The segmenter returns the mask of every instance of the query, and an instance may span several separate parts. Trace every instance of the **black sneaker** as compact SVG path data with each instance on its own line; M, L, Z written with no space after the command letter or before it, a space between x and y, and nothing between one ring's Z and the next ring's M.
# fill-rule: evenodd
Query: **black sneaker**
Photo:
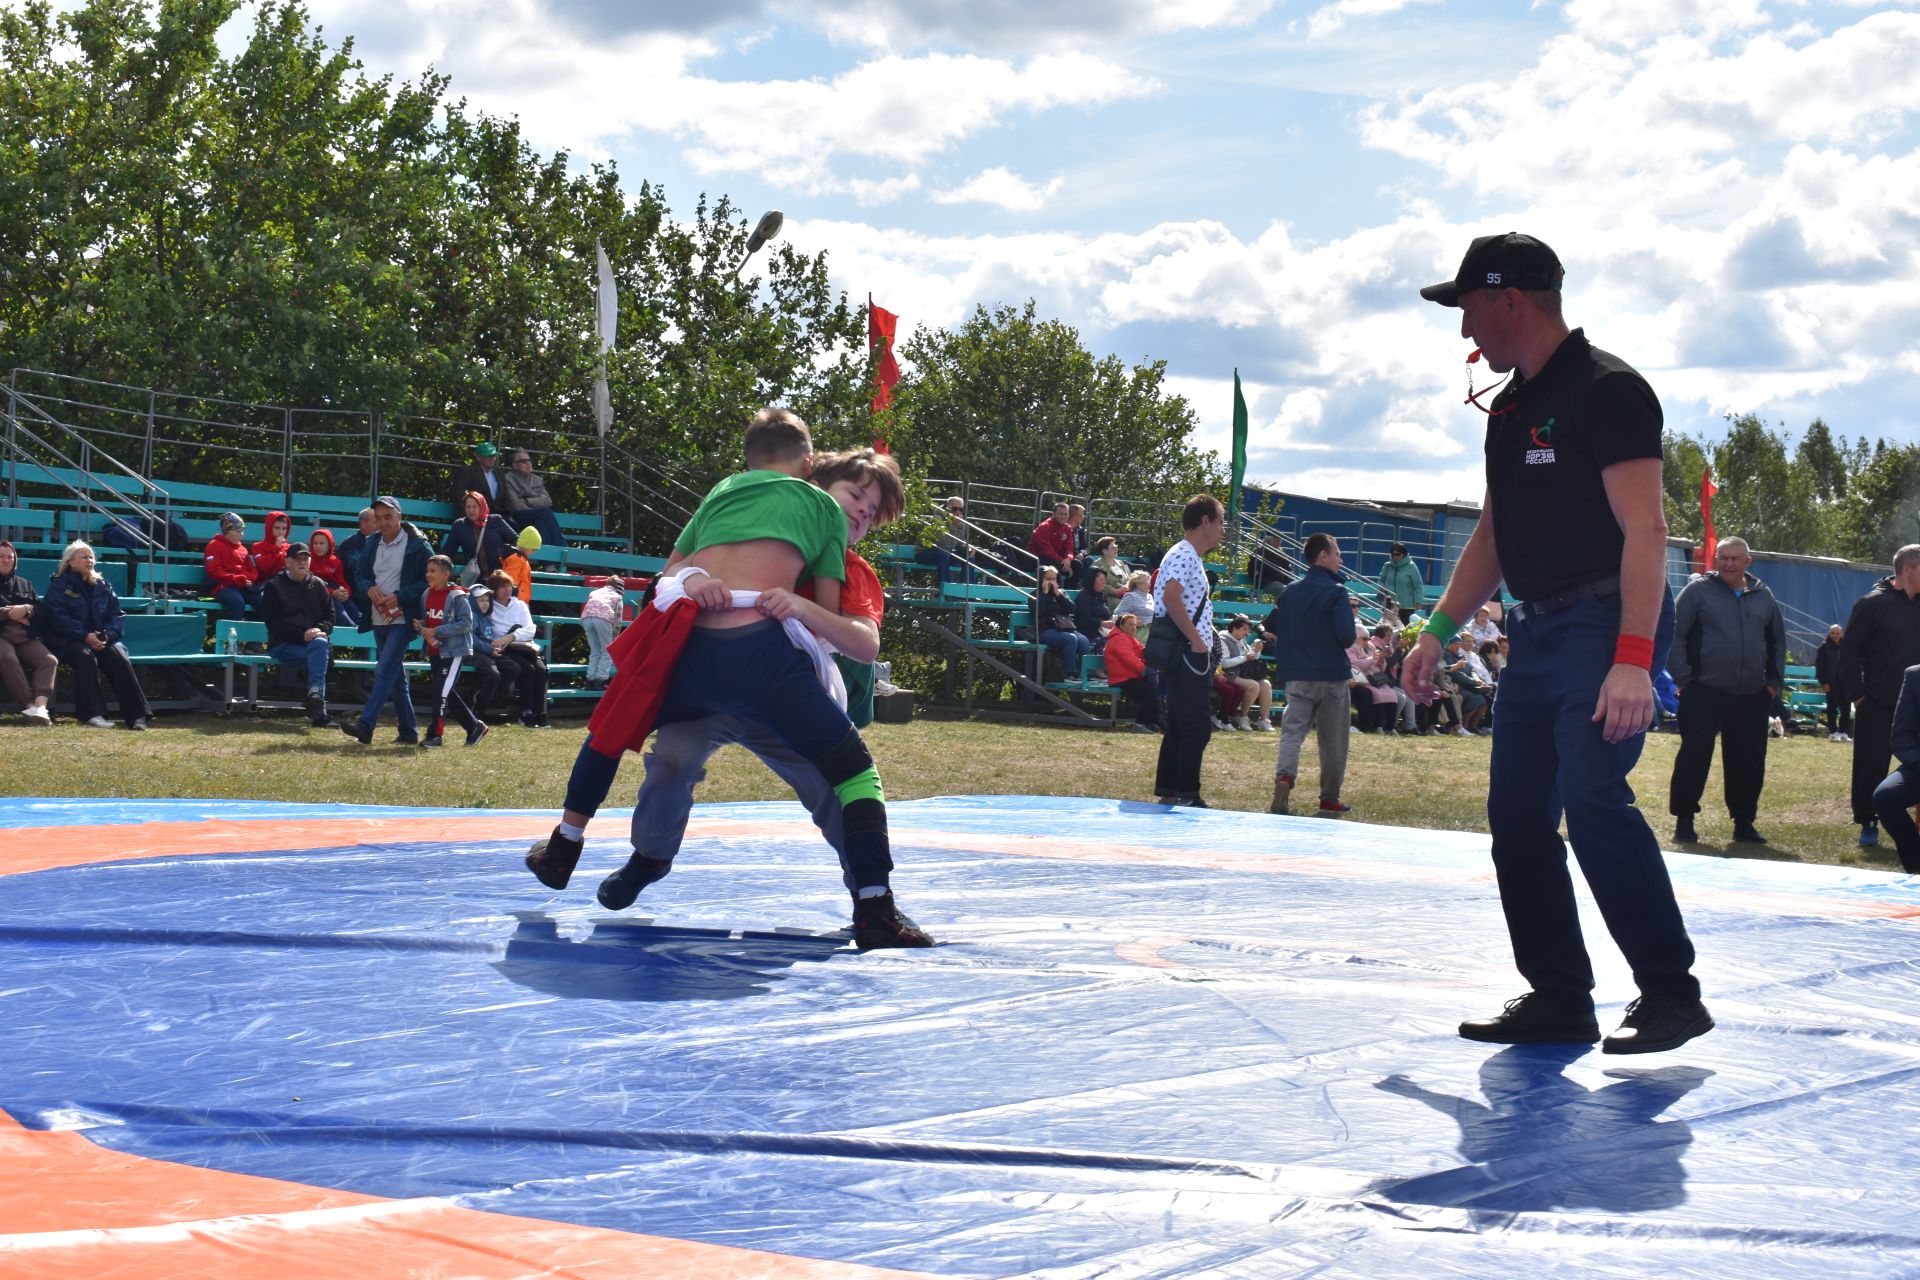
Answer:
M478 722L473 729L467 730L465 745L469 747L475 746L489 734L490 728L483 722Z
M1174 804L1181 807L1204 809L1211 807L1198 795L1175 796Z
M565 837L557 825L548 838L535 842L524 862L544 886L555 890L562 890L566 887L582 853L583 841Z
M1713 1029L1715 1023L1701 1001L1661 995L1643 995L1627 1005L1622 1025L1602 1042L1602 1052L1613 1054L1651 1053L1672 1049Z
M342 721L339 726L344 734L363 745L370 745L373 738L373 731L371 727L363 725L360 721Z
M311 719L311 727L323 729L337 727L337 722L324 712Z
M898 909L891 892L883 895L856 900L852 922L856 945L860 951L879 948L908 947L930 947L934 940Z
M665 877L673 867L671 861L650 858L635 854L628 863L605 878L597 890L596 898L601 906L612 911L621 911L631 906L645 887Z
M1675 827L1674 842L1689 844L1698 843L1697 833L1693 821L1690 817L1684 817L1677 820Z
M1732 837L1733 842L1765 845L1769 841L1750 823L1736 824Z
M1491 1018L1461 1022L1457 1033L1463 1038L1480 1042L1503 1044L1561 1043L1592 1043L1601 1037L1591 1006L1583 1006L1537 991L1531 991L1506 1003L1502 1013Z
M393 739L394 745L407 746L420 746L422 740L418 734L409 735L405 734L399 734Z
M304 708L311 717L324 713L326 698L323 690L316 688L310 688L307 692L304 703Z

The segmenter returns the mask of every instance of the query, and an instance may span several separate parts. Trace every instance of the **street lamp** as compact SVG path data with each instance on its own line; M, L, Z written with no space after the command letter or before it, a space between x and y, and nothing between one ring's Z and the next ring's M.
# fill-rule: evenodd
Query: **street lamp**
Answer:
M783 214L776 209L763 214L749 240L744 254L733 270L733 278L737 278L749 259L769 241L778 235L784 221Z

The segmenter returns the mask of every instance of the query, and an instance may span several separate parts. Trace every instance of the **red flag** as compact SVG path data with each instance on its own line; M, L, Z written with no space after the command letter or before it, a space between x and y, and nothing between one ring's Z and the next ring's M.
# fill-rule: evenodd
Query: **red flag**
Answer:
M1717 551L1717 539L1712 517L1712 499L1719 490L1712 480L1709 467L1703 471L1700 494L1700 502L1704 533L1701 571L1705 572L1713 567Z
M898 319L896 315L874 305L869 294L869 351L878 349L880 353L875 375L875 392L871 406L872 412L878 414L889 408L892 402L892 389L900 379L900 369L893 352ZM875 441L874 447L881 452L888 452L886 442L883 438Z

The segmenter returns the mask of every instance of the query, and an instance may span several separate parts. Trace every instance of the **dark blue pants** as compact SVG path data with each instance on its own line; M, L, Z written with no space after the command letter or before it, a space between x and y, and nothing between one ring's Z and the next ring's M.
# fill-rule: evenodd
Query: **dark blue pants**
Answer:
M1920 765L1902 765L1882 781L1873 793L1874 809L1880 823L1894 843L1904 870L1909 873L1920 873L1920 838L1911 811L1920 801Z
M369 700L359 720L362 730L371 731L378 719L384 705L390 699L394 702L400 738L408 740L417 739L418 727L405 667L406 650L413 637L410 628L402 623L371 628L376 647L376 669Z
M303 643L281 642L268 645L268 653L282 664L301 670L305 675L308 689L325 689L331 647L326 636L321 636Z
M262 591L259 587L242 588L220 587L211 592L211 598L220 604L224 620L241 620L249 610L257 613L261 607Z
M1564 814L1569 841L1607 926L1643 993L1698 998L1699 984L1691 973L1694 957L1657 840L1637 808L1627 778L1644 745L1644 734L1610 745L1592 718L1601 686L1610 669L1619 629L1618 597L1586 597L1567 609L1534 617L1524 606L1514 611L1508 626L1511 654L1497 692L1498 729L1493 735L1488 810L1495 868L1517 968L1533 989L1577 1001L1590 1001L1595 979L1581 931L1560 823ZM1671 595L1664 598L1654 645L1654 667L1663 666L1674 632Z
M1212 732L1209 697L1211 685L1209 656L1195 654L1183 643L1171 666L1161 672L1161 684L1166 696L1164 734L1157 759L1154 794L1189 799L1200 795L1202 761ZM1173 626L1163 616L1156 625Z

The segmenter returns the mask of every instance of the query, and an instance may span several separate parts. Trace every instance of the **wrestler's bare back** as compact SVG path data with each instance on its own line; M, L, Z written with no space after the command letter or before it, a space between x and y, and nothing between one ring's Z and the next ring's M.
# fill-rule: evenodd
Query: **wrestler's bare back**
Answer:
M695 564L736 591L762 591L778 588L794 589L799 584L805 566L800 551L791 543L781 539L766 538L706 547L669 568ZM722 629L743 626L762 619L765 615L755 608L733 608L721 610L702 610L695 621L695 626Z

